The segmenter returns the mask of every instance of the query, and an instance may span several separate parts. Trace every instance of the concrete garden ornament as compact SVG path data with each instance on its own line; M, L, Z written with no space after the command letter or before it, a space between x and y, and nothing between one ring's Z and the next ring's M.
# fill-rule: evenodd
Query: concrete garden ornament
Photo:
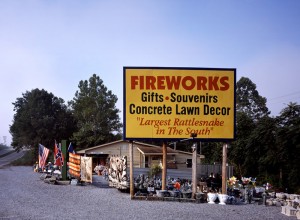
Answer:
M109 185L110 186L120 189L127 189L129 185L129 181L127 179L127 158L126 156L123 156L119 157L111 157L110 160L110 166L108 171Z
M218 204L222 205L226 205L227 199L228 199L228 195L226 194L218 194L218 196L220 203Z
M216 193L207 193L207 197L209 205L210 204L215 204L215 201L217 198L218 197Z

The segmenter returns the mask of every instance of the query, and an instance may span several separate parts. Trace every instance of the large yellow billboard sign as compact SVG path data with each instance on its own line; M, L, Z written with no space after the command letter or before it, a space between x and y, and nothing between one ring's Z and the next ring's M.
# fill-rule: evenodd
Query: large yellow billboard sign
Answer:
M236 69L189 68L128 67L124 67L123 71L124 77L124 139L130 140L143 139L183 139L188 138L193 134L197 133L197 139L219 140L232 140L235 136L235 93Z

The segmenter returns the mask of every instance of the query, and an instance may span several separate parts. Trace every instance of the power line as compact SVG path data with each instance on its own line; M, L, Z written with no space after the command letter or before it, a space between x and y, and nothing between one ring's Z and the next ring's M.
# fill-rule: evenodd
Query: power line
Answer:
M280 101L277 100L272 102L273 101L270 102L266 102L269 104L276 104L280 103L284 104L284 102L299 102L300 100L300 96L298 97L293 98L293 100L284 99Z
M268 100L273 100L282 98L291 96L300 94L300 91L296 91L298 92L295 92L284 95L272 98L271 98Z
M269 99L267 99L267 106L271 109L273 109L272 112L276 111L280 112L283 109L288 106L288 103L292 103L291 102L299 104L300 102L300 91L296 91L298 92L289 93L281 96L279 96ZM279 109L280 107L281 109L281 110Z

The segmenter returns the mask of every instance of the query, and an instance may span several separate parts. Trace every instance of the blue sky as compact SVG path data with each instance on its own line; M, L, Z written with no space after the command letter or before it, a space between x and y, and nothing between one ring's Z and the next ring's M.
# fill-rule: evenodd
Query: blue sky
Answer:
M0 86L0 122L0 143L4 143L3 136L7 136L7 144L11 141L9 127L12 123L14 113L12 103L25 92L36 88L44 89L67 102L73 98L80 80L87 80L95 73L100 76L104 83L119 99L117 106L122 112L123 104L123 66L190 67L237 68L237 80L242 76L250 78L257 86L259 93L268 99L267 106L274 117L290 102L300 102L300 1L296 0L279 1L267 0L236 1L168 0L142 0L116 1L112 0L84 1L0 0L0 71L1 75Z

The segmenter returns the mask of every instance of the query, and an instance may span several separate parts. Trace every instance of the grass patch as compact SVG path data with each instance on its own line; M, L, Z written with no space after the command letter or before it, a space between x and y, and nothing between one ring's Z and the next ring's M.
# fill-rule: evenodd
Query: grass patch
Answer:
M2 144L0 144L0 150L1 150L9 148L9 146Z
M12 162L11 164L15 166L34 166L32 165L36 162L35 161L33 157L33 154L31 150L28 150L24 155L24 156Z
M14 152L16 151L12 150L10 151L9 151L5 153L0 155L0 159L2 157L4 157L8 155L13 153Z

